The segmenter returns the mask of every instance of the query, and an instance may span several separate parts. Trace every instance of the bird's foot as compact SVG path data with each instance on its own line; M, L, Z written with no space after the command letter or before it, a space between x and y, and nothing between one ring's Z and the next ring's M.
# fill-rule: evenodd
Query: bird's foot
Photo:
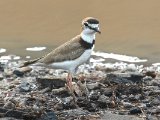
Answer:
M71 86L66 84L66 88L69 93L70 93L73 98L73 102L76 108L78 108L77 102L77 98L74 92L73 85L71 88Z
M79 87L80 91L81 89L81 94L87 97L88 97L89 93L89 91L86 84L86 81L83 81L83 84L82 81L78 81L77 83Z
M76 106L77 106L76 102L77 104L77 98L74 92L75 91L72 83L72 78L71 74L68 74L66 87L68 91L72 96L73 98L73 100Z

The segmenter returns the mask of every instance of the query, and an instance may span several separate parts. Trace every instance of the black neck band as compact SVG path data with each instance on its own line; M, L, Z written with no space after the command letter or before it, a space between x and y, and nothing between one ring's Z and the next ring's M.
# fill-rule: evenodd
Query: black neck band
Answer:
M85 41L81 38L79 42L80 42L81 46L85 48L86 49L91 49L95 43L95 41L94 39L92 43L89 43Z

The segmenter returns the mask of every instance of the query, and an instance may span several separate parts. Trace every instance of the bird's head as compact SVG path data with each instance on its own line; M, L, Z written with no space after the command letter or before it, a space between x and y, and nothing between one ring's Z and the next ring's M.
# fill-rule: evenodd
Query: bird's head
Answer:
M101 31L99 29L99 22L96 18L90 17L88 17L82 20L82 29L83 33L88 34L94 34L99 33L100 35Z

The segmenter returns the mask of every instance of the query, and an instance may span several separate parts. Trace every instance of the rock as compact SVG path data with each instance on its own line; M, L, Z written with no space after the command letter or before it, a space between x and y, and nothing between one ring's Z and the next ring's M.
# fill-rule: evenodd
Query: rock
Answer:
M111 100L109 99L110 98L104 95L101 95L98 100L98 104L100 105L97 105L101 108L105 108L109 105L111 105Z
M3 80L4 77L2 73L0 73L0 81Z
M134 107L130 109L129 113L133 115L142 113L141 109L138 107Z
M10 101L8 101L4 104L3 108L8 109L14 109L15 108L15 104Z
M23 119L18 119L11 117L2 117L4 118L0 118L0 120L21 120Z
M26 73L32 71L32 68L27 66L28 67L23 67L18 69L18 71L23 72L21 73Z
M123 106L128 109L129 108L133 108L134 106L134 105L128 102L123 102Z
M57 116L56 115L53 111L48 111L50 112L47 112L41 116L38 120L58 120Z
M156 76L156 72L154 71L148 71L144 73L146 76L151 76L153 78L157 77Z
M8 110L5 108L0 107L0 113L6 113Z
M8 89L11 89L17 87L13 84L12 84L8 86Z
M2 64L0 62L0 72L4 72L4 69Z
M105 88L101 90L104 90L103 93L105 96L111 97L113 92L113 88Z
M71 110L65 110L60 112L61 117L60 115L59 119L62 120L77 120L81 118L83 119L80 120L88 120L90 119L86 119L82 117L84 117L90 114L89 112L83 109L79 108ZM93 120L91 118L90 120Z
M15 80L14 77L7 77L6 80L8 82L13 82Z
M138 95L135 95L135 99L138 100L144 99L142 98L144 97L140 94L136 94Z
M52 93L56 95L60 95L64 94L68 92L66 89L66 87L62 87L57 89L52 89Z
M150 92L149 95L149 96L156 95L160 95L160 90L154 90Z
M129 83L127 84L129 84L137 82L142 82L142 78L145 76L141 74L136 72L122 73L118 73L114 72L114 73L107 74L106 79L107 80L111 82L109 83L123 84Z
M145 83L149 81L153 80L153 78L149 76L145 76L144 78L143 76L143 80Z
M36 78L36 80L40 85L41 88L44 88L48 87L52 89L55 88L65 87L66 80L63 78Z
M18 70L14 70L13 73L14 74L19 77L23 77L24 74L25 73Z
M157 86L159 86L160 88L160 81L159 83L160 80L158 79L152 79L152 81L150 81L150 85Z
M89 95L88 97L91 98L89 99L95 101L99 99L100 93L97 92L92 90Z
M106 101L110 100L108 99L110 98L104 95L101 95L98 100L100 102L106 103Z
M133 102L134 100L134 102L137 101L136 97L132 94L130 95L129 95L128 99Z
M91 90L99 88L99 83L97 82L93 83L88 83L87 86L88 89Z
M94 103L90 103L89 105L88 103L87 110L90 112L96 112L97 110L97 105Z
M45 88L40 91L41 93L45 93L50 91L52 90L48 87Z
M31 91L31 85L27 82L22 82L19 86L20 93L21 92L27 92Z
M63 107L65 109L71 109L76 108L73 97L66 97L62 99Z
M146 106L146 104L142 103L141 103L137 106L140 108L147 109Z
M27 98L23 98L19 100L18 105L20 107L22 107L26 106Z
M136 82L142 82L142 80L144 76L145 75L135 72L131 73L130 72L130 77L128 79L135 83Z
M32 108L34 111L39 112L41 110L39 106L36 104L34 104Z
M6 69L5 69L4 73L5 71L5 77L11 77L13 75L13 71Z
M108 112L104 113L104 114L101 120L145 120L143 118L139 118L135 116L127 115L121 115L113 114L109 112Z
M153 115L148 115L147 118L147 120L159 120L159 118Z
M157 105L155 106L160 105L160 100L158 98L154 98L151 102L151 105Z
M128 98L127 95L121 95L120 97L123 99Z
M128 79L125 78L127 77L121 77L125 74L121 73L123 74L109 73L111 74L107 74L106 79L102 82L104 83L108 83L108 80L110 83L121 84L132 83L132 81ZM128 74L127 75L128 77Z
M153 105L149 103L146 103L146 107L153 107Z
M22 119L23 117L23 112L16 110L10 110L6 112L4 116L5 117L13 117L17 119Z
M120 110L118 113L118 115L128 115L128 111L126 110Z
M61 111L59 110L64 110L63 105L62 103L58 103L54 105L55 110Z
M79 97L77 101L77 105L80 107L82 107L86 110L91 111L89 112L93 112L97 111L97 106L93 103L84 97Z
M123 84L125 85L121 84L123 85L118 85L117 90L119 92L122 94L127 94L125 95L130 94L134 94L132 95L138 94L142 94L143 88L142 90L142 86L141 88L140 86L136 84L137 85L127 85Z
M160 113L160 109L158 108L151 108L153 109L149 109L149 113L152 114L159 114Z

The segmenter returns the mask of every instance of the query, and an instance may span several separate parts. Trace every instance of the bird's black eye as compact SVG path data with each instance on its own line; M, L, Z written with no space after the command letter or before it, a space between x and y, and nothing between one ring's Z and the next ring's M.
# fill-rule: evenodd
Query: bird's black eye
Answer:
M86 26L88 26L88 24L86 23L83 24Z

